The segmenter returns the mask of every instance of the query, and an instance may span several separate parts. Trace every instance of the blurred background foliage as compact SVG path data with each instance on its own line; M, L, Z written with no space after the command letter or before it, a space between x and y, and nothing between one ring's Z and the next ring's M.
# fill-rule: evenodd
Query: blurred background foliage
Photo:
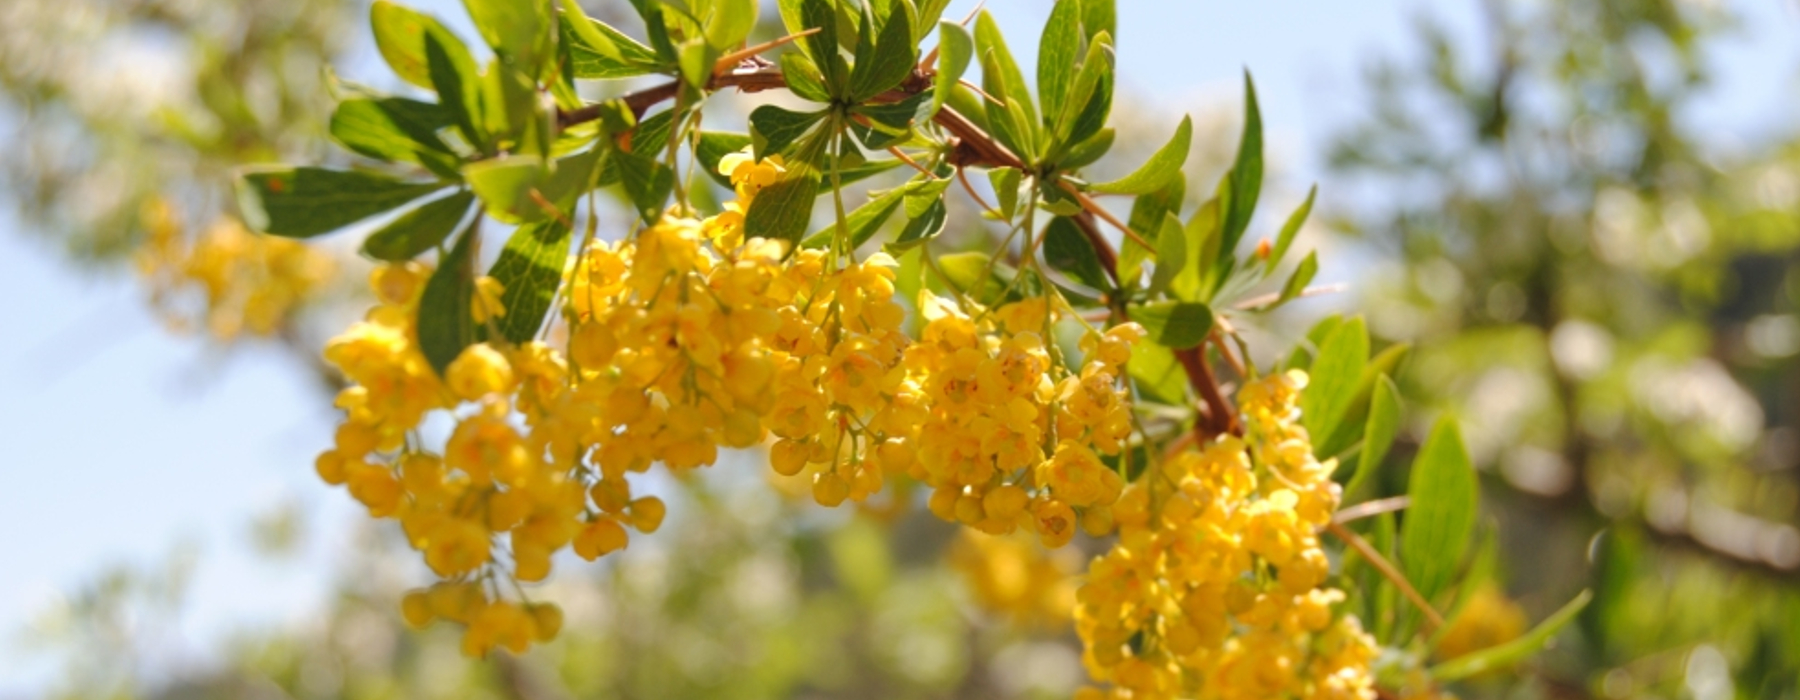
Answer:
M1369 73L1368 119L1343 129L1324 188L1336 254L1358 267L1343 305L1362 311L1382 343L1413 345L1399 375L1413 425L1388 463L1405 464L1437 413L1458 415L1483 473L1484 519L1499 543L1495 582L1474 594L1438 646L1444 656L1514 637L1585 587L1596 602L1520 675L1481 676L1455 689L1465 697L1800 698L1800 277L1800 128L1723 149L1688 118L1710 83L1704 50L1732 38L1736 21L1726 6L1665 0L1552 0L1485 4L1485 41L1464 44L1426 20L1416 33L1423 60L1385 60ZM346 574L328 608L295 628L246 630L205 663L171 657L162 643L187 601L192 555L178 548L162 565L104 572L31 627L26 644L69 660L54 697L113 698L1067 697L1082 673L1066 617L1080 556L1052 558L1028 542L968 535L916 513L823 513L764 483L754 458L675 485L671 526L608 566L565 564L544 591L568 612L563 638L524 658L465 661L450 630L407 631L395 601L421 574L400 565L398 534L368 525L344 548ZM319 67L343 62L365 6L341 0L25 0L0 4L0 129L17 148L0 179L31 232L58 240L81 268L117 273L133 261L172 316L229 342L244 328L277 339L309 373L326 323L357 288L314 265L358 267L346 249L324 263L266 250L252 270L208 268L207 247L261 245L233 238L227 171L241 161L345 159L321 138L336 79ZM246 278L293 293L272 317L218 326L215 287ZM1216 118L1196 141L1191 182L1211 182L1226 161L1236 126ZM305 526L278 512L253 526L257 545L278 560ZM1148 152L1160 130L1120 123L1122 163ZM1403 493L1407 474L1395 468L1379 473L1376 496ZM952 214L975 228L975 209L960 199ZM259 302L236 300L233 313L254 317ZM159 240L173 247L150 264Z
M1800 254L1800 126L1728 149L1690 124L1713 79L1703 55L1710 44L1732 41L1735 20L1722 6L1648 2L1487 3L1488 46L1458 46L1429 24L1420 32L1429 58L1415 66L1388 62L1372 73L1376 106L1371 120L1348 129L1332 154L1333 169L1358 192L1391 192L1382 205L1341 212L1339 226L1380 259L1359 286L1359 302L1380 337L1413 343L1418 354L1402 377L1409 397L1460 417L1484 476L1485 513L1497 523L1508 587L1537 618L1585 586L1598 594L1564 647L1542 657L1544 678L1569 690L1618 697L1794 697L1800 673L1800 473L1800 363ZM1391 471L1382 485L1397 494L1405 484Z

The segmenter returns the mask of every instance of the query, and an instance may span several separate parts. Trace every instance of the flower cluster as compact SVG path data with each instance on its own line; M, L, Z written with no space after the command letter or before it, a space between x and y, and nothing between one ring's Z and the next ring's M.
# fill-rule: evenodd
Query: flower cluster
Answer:
M908 312L896 297L894 259L879 253L859 261L743 235L743 213L760 191L782 175L780 159L754 161L746 152L721 160L739 198L714 217L698 219L671 212L625 241L586 241L565 271L563 317L567 346L492 340L468 346L438 376L420 350L415 318L428 271L417 263L384 265L370 279L380 305L326 348L325 356L350 382L336 403L346 413L333 446L316 464L324 481L344 485L375 517L396 519L441 583L407 597L402 609L415 625L441 618L465 624L464 651L480 656L499 646L517 651L553 635L561 616L552 606L508 599L506 583L546 578L555 552L568 549L589 561L628 546L631 531L655 532L666 506L654 496L634 496L629 476L659 465L678 472L715 463L720 448L749 448L768 442L773 472L810 477L813 498L825 506L864 501L900 474L931 488L930 510L994 536L1024 528L1052 549L1069 542L1078 527L1098 536L1112 531L1124 480L1102 457L1121 453L1131 433L1131 415L1120 377L1143 328L1129 323L1086 335L1079 372L1065 366L1049 332L1056 321L1045 298L1027 299L989 309L922 295L917 307L923 327L916 342L904 332ZM483 276L475 281L469 313L478 326L507 315L501 282ZM433 414L454 423L440 449L425 442L419 428Z
M377 267L370 282L381 305L329 344L324 357L352 383L338 395L337 405L346 412L332 448L317 459L318 474L329 484L343 484L373 517L398 519L410 543L444 583L409 595L402 604L407 620L418 626L439 618L465 623L464 652L479 656L500 645L520 652L533 640L549 639L560 626L561 614L553 605L506 601L500 594L500 577L532 582L548 576L552 553L573 543L578 554L621 548L626 535L617 521L590 519L585 484L569 467L547 459L544 433L532 425L522 433L513 417L541 415L544 400L561 392L569 373L560 355L540 342L504 349L487 344L471 345L449 365L441 381L419 349L414 318L427 270L410 263ZM628 514L626 522L643 531L654 530L662 518L663 504L652 497L620 504L612 512ZM456 422L440 454L422 448L417 432L433 412L447 412Z
M1064 369L1045 342L1051 320L1045 298L1028 299L999 307L979 322L948 305L927 297L922 304L926 323L919 343L907 352L907 364L923 389L927 417L920 430L921 461L911 474L934 489L928 505L936 515L994 534L1006 534L1023 524L1036 532L1044 546L1059 547L1070 541L1080 523L1096 536L1111 530L1111 507L1123 490L1123 479L1100 459L1100 454L1118 454L1131 430L1128 402L1118 380L1131 343L1142 337L1142 327L1128 323L1084 340L1087 362L1078 375Z
M1297 396L1307 380L1304 372L1292 371L1249 381L1238 396L1246 432L1242 438L1227 435L1164 460L1157 471L1132 484L1113 509L1120 537L1113 549L1095 559L1078 594L1077 629L1086 646L1084 660L1093 678L1111 684L1111 690L1083 689L1084 697L1147 698L1188 697L1230 699L1292 697L1341 700L1374 698L1368 667L1377 648L1354 617L1333 610L1345 594L1323 586L1330 567L1316 533L1333 516L1340 490L1329 478L1335 461L1315 461L1307 432L1298 424Z
M1004 615L1017 623L1044 628L1067 626L1075 605L1075 574L1079 570L1080 558L1073 548L1048 550L1022 532L1006 535L989 535L972 528L963 528L948 552L947 563L961 575L974 599L983 609Z
M152 304L170 326L183 331L200 322L216 339L231 340L246 332L263 338L281 332L296 310L336 275L332 258L297 241L253 234L235 219L221 218L191 240L184 235L171 205L157 199L146 207L143 217L148 236L135 253L136 268L150 289Z

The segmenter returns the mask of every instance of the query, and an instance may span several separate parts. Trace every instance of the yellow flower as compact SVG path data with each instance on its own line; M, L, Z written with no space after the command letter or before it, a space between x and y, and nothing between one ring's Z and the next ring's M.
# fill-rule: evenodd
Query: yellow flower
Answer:
M473 401L489 395L509 393L514 387L514 377L511 365L503 354L488 344L478 343L466 347L446 369L446 384L457 397L464 400Z
M506 312L502 299L506 289L501 282L490 276L484 275L476 278L471 303L471 313L475 324L485 324L491 320L505 316Z

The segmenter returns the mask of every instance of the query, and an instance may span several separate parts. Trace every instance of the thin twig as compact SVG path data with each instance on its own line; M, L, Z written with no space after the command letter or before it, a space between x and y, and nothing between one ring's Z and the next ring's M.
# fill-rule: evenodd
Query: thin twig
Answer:
M898 159L922 173L928 175L932 175L931 171L921 165L908 156L896 146L890 146L886 149Z
M966 168L958 167L956 169L958 179L972 199L985 210L994 216L998 219L1003 219L1004 215L994 207L987 204L984 200L973 187L966 176Z
M1401 495L1388 498L1368 501L1338 511L1333 517L1332 522L1339 524L1347 523L1356 520L1405 509L1411 505L1410 496Z
M1232 308L1239 310L1248 310L1274 303L1280 299L1280 292L1273 292L1237 302ZM1347 284L1330 284L1305 288L1297 297L1301 298L1341 292L1347 289Z
M1327 524L1325 529L1342 540L1370 562L1383 576L1396 585L1409 600L1422 611L1426 618L1426 626L1423 631L1428 637L1446 621L1424 598L1400 572L1366 541L1337 522L1332 522Z
M1210 333L1210 340L1218 347L1220 354L1237 375L1242 378L1248 378L1245 367L1230 350L1225 342L1219 327L1215 326Z
M815 27L730 53L720 58L715 64L712 75L717 76L732 70L740 61L821 31L822 28Z
M1084 209L1093 213L1118 229L1127 237L1147 249L1154 250L1155 246L1146 241L1130 228L1092 200L1087 194L1082 192L1071 183L1065 180L1059 180L1058 185L1066 192L1076 199Z

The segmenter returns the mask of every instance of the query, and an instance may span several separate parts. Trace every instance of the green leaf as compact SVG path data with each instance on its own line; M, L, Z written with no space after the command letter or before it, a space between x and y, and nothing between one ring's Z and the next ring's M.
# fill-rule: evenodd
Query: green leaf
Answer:
M1230 182L1230 196L1225 211L1221 249L1229 254L1233 250L1245 231L1254 212L1261 188L1263 171L1263 148L1261 119L1253 83L1247 71L1245 77L1245 124L1235 162L1227 177Z
M1283 287L1277 300L1266 308L1273 308L1299 297L1317 273L1318 265L1315 250L1307 255L1290 275Z
M553 167L545 167L543 158L527 155L506 156L470 164L464 168L465 177L484 204L488 214L505 223L532 223L551 218L571 218L575 197L586 191L593 177L593 169L601 166L600 160L609 151L592 149L554 161Z
M940 24L940 19L951 0L921 0L917 3L918 7L917 23L915 27L915 35L921 37L928 33L933 24Z
M451 249L439 262L438 266L427 281L421 296L418 311L417 334L421 352L441 378L448 365L469 345L476 341L477 331L471 313L474 285L471 257L480 217L475 217Z
M363 254L375 259L398 262L412 259L437 245L447 237L467 215L474 198L473 194L465 190L424 204L406 213L369 236L362 246Z
M991 185L996 196L998 209L1001 214L1009 221L1013 218L1017 210L1022 174L1018 169L1009 167L990 168L987 173Z
M948 21L939 22L938 57L931 108L933 115L947 102L969 65L974 54L973 38L961 25Z
M661 216L664 205L673 190L675 174L667 165L654 158L643 155L638 151L613 151L610 159L618 168L622 185L645 224L652 224Z
M905 136L915 123L930 119L929 94L920 93L892 103L860 105L852 109L853 113L859 114L869 117L873 128L898 136Z
M516 344L522 344L533 339L542 327L557 289L561 283L564 265L569 255L570 228L563 221L552 219L519 227L510 237L489 272L504 288L501 301L506 313L493 321L504 339Z
M701 131L695 153L701 168L722 187L731 188L732 186L728 175L719 173L718 166L721 159L726 155L740 151L751 144L752 138L747 134Z
M1372 402L1379 380L1382 376L1395 374L1399 363L1410 350L1410 343L1396 343L1388 346L1371 358L1365 365L1354 395L1334 432L1323 439L1314 436L1315 453L1322 455L1342 455L1362 438Z
M252 229L275 235L294 238L307 238L330 232L385 211L391 210L443 187L440 183L408 183L373 173L305 167L279 167L243 172L238 181L238 199L245 221Z
M814 102L827 103L831 101L830 93L816 64L802 52L787 52L780 55L779 62L788 87L797 96Z
M746 214L745 237L759 237L796 243L805 235L815 201L818 195L821 179L819 171L803 160L789 162L785 177L759 191Z
M1053 129L1060 147L1066 149L1086 141L1103 129L1111 107L1114 57L1109 34L1102 33L1093 39L1060 110L1053 113L1046 110L1046 115L1054 118ZM1078 167L1086 162L1065 166Z
M1178 211L1185 195L1185 178L1178 174L1160 189L1135 198L1127 226L1150 244L1154 244L1166 213ZM1140 280L1142 263L1150 257L1153 251L1128 236L1122 242L1116 270L1120 286L1127 288L1134 288Z
M532 195L550 176L545 160L535 155L509 155L469 164L463 168L464 176L476 195L480 197L488 214L503 222L515 224L543 219L542 207Z
M1098 192L1113 194L1144 194L1153 192L1163 187L1180 172L1189 152L1192 131L1191 118L1185 115L1172 139L1152 155L1138 170L1124 178L1110 182L1093 185L1091 189Z
M559 16L561 27L569 36L565 43L579 47L613 61L624 61L623 49L606 32L602 32L586 14L578 0L560 0L560 5L563 11Z
M548 0L464 0L464 4L482 37L502 62L519 68L535 79L542 61L546 58L549 51L548 40L552 12Z
M1171 349L1159 344L1142 342L1133 344L1127 370L1132 379L1137 382L1141 397L1166 405L1187 406L1188 377Z
M1403 574L1427 600L1433 600L1444 591L1461 562L1474 526L1478 504L1476 475L1454 420L1441 418L1421 448L1413 463L1408 489L1411 501L1401 527L1400 554Z
M990 304L1001 299L1005 293L1007 286L1006 278L1001 276L1002 265L993 263L989 255L983 252L972 251L941 255L937 259L937 269L942 272L945 281L957 290L983 304Z
M659 112L645 118L630 130L624 149L652 157L665 151L672 130L677 111L672 109Z
M1438 681L1449 682L1467 678L1491 669L1505 668L1534 654L1543 648L1588 605L1593 598L1592 591L1584 589L1573 599L1525 634L1505 643L1470 653L1429 668L1430 675Z
M481 98L482 88L477 70L465 47L448 33L428 32L424 38L424 56L432 87L439 95L440 104L445 108L468 142L479 150L485 150L488 145L487 133L479 127L478 116L484 114Z
M1369 354L1369 341L1364 320L1358 315L1343 322L1325 338L1309 372L1309 382L1300 399L1302 422L1308 433L1322 440L1331 435L1353 398Z
M933 200L920 216L910 218L907 224L896 238L887 248L894 252L901 252L928 241L942 232L947 221L947 208L941 198Z
M661 71L668 67L651 47L642 44L604 23L581 16L573 16L565 14L563 20L573 39L569 46L572 69L575 79L624 79ZM578 0L562 0L565 10Z
M841 184L848 185L894 169L905 163L898 159L879 159L866 161L858 165L843 168L837 171L838 179ZM831 191L831 183L821 179L820 188L821 194Z
M798 40L820 70L825 84L833 96L845 95L848 79L844 60L840 54L837 16L832 3L828 0L797 0L790 2L783 0L780 4L783 17L791 34L796 34L807 29L817 28L821 31ZM797 24L790 16L790 5L794 5L799 20Z
M495 60L490 62L487 71L480 77L484 93L478 101L482 108L478 121L482 131L490 135L497 151L516 154L530 154L547 157L554 125L552 111L542 108L541 96L532 77L512 65Z
M451 52L460 52L460 64L465 64L473 71L473 60L452 33L434 18L387 0L378 0L371 5L371 24L378 50L389 65L400 78L418 87L433 89L434 85L430 76L426 53L426 36L433 35Z
M1094 38L1102 33L1116 35L1116 11L1114 0L1082 0L1082 22L1087 40L1091 42Z
M951 180L947 178L937 178L923 177L907 183L904 187L905 193L905 210L909 218L919 218L935 203L941 202Z
M1170 284L1170 294L1177 298L1191 300L1207 300L1207 295L1203 293L1208 272L1212 269L1211 256L1216 255L1215 245L1218 229L1219 205L1216 197L1208 200L1199 208L1184 226L1182 232L1187 242L1187 265Z
M1398 433L1401 416L1401 400L1395 383L1385 374L1380 374L1377 380L1371 400L1368 418L1364 425L1362 444L1355 471L1342 492L1346 503L1350 502L1381 465Z
M759 160L775 153L784 153L824 117L825 111L809 112L794 112L772 105L764 105L755 109L750 116L755 155Z
M697 88L706 86L710 80L713 67L719 55L717 50L712 47L702 38L695 38L683 42L678 48L678 65L682 77L686 84Z
M1038 47L1037 86L1043 114L1048 117L1055 117L1063 111L1065 98L1069 95L1072 79L1076 72L1076 59L1083 43L1081 23L1081 0L1057 0L1043 29Z
M705 32L707 43L717 50L723 52L734 50L741 46L754 28L758 18L758 0L714 0L712 12L706 24Z
M845 226L849 233L852 249L859 247L873 236L887 219L901 207L906 191L905 187L897 187L886 191L848 213L845 218ZM837 231L836 221L807 237L802 243L802 247L821 248L830 244Z
M983 66L983 88L988 94L1007 102L1004 106L989 104L987 110L989 121L997 138L1029 163L1037 154L1037 132L1040 127L1034 103L1022 73L1008 48L996 22L988 11L983 11L977 20L975 34L976 50Z
M910 22L902 15L897 22L892 17L882 26L871 51L857 51L857 60L850 75L850 99L855 102L863 102L899 85L911 72L916 61L917 48ZM867 40L869 30L865 28L863 38Z
M437 135L437 130L451 125L451 117L439 105L401 98L365 99L359 98L347 100L339 104L331 117L330 132L333 138L346 148L360 154L383 161L420 163L441 174L455 173L457 158Z
M1315 201L1317 186L1313 185L1302 205L1293 212L1284 224L1265 264L1264 277L1272 273L1283 257L1308 217Z
M1178 274L1184 271L1188 262L1187 237L1179 219L1171 212L1165 212L1163 222L1159 230L1155 241L1157 245L1156 264L1147 293L1153 296L1165 290Z
M1214 320L1212 312L1207 305L1193 302L1161 301L1131 307L1130 318L1146 328L1149 339L1161 345L1177 350L1195 347L1205 340L1212 328Z
M1044 231L1043 253L1046 263L1081 283L1095 290L1110 291L1112 287L1100 263L1096 250L1073 219L1066 217L1054 217Z
M1109 151L1115 140L1115 133L1113 129L1103 128L1087 139L1068 147L1056 166L1068 170L1078 169L1096 162Z

